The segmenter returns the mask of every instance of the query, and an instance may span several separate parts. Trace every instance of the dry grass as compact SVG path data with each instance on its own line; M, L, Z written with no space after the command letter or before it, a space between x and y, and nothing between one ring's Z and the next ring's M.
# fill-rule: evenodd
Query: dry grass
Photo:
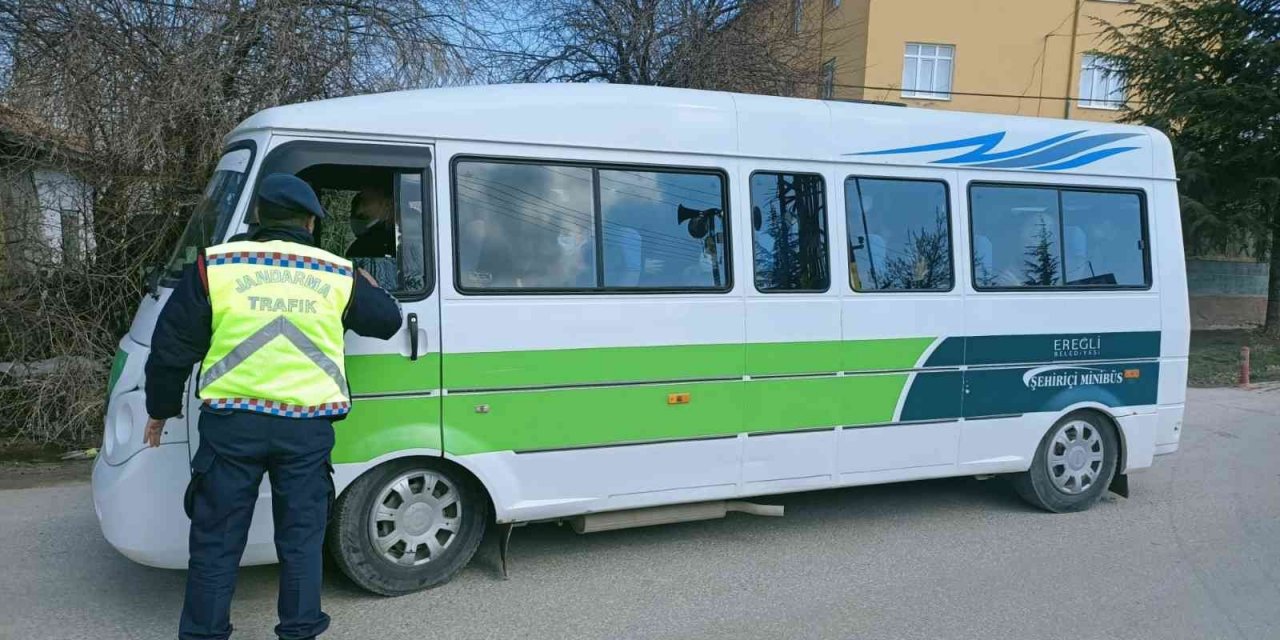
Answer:
M1280 336L1252 330L1193 331L1191 340L1188 385L1199 387L1231 386L1237 384L1240 368L1240 350L1244 345L1250 348L1251 376L1252 382L1260 382L1280 380Z

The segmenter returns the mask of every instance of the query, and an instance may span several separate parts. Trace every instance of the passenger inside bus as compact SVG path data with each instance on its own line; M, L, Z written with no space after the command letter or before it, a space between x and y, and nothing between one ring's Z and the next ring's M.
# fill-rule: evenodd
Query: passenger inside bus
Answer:
M350 204L351 215L349 225L355 238L346 250L346 258L395 256L395 223L391 195L378 185L363 189L353 197Z
M321 164L308 167L296 174L314 189L329 216L322 225L317 225L315 236L319 247L334 254L346 257L373 276L381 287L392 293L416 293L425 289L426 275L424 259L425 224L422 191L422 175L417 171L375 166ZM256 227L257 217L255 210L249 214L250 234Z
M396 259L396 239L395 218L391 194L380 185L366 187L351 198L349 226L355 238L346 249L345 256L358 266L365 268L382 286L395 288L399 283L399 266Z

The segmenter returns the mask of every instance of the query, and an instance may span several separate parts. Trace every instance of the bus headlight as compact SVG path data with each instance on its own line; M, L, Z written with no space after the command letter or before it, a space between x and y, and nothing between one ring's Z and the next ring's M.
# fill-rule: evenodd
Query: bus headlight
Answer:
M107 464L116 465L124 462L142 448L142 430L146 420L144 395L140 389L117 395L113 398L107 410L102 454Z

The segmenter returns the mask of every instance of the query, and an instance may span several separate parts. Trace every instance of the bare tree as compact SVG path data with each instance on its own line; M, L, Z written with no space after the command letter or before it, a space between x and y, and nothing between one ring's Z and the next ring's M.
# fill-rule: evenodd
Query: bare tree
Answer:
M788 95L796 93L814 95L819 73L816 51L823 36L818 25L794 20L792 2L731 0L535 0L525 7L520 20L530 28L514 39L522 47L519 55L498 55L494 66L514 69L510 79L522 81L602 82L726 90Z
M467 77L468 67L456 44L474 36L460 17L464 0L69 0L57 2L0 1L0 79L6 109L49 128L33 138L58 141L59 153L44 153L38 145L0 145L0 164L5 176L22 175L22 167L61 167L87 185L86 243L75 245L74 259L35 249L23 216L10 209L0 214L4 224L0 266L0 426L0 435L36 440L86 441L97 428L106 363L139 299L142 266L162 260L220 154L222 136L248 115L270 106L367 92L454 83ZM29 375L46 370L29 363L66 361L68 357L84 360L85 368L58 366L58 383Z

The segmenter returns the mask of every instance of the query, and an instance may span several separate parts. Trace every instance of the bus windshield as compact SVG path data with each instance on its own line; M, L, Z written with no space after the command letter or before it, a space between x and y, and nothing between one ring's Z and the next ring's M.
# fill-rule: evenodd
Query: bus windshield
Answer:
M194 263L201 250L221 240L229 225L247 177L252 158L252 151L248 149L237 149L222 156L174 251L163 272L162 285L171 287L175 286L185 266Z

